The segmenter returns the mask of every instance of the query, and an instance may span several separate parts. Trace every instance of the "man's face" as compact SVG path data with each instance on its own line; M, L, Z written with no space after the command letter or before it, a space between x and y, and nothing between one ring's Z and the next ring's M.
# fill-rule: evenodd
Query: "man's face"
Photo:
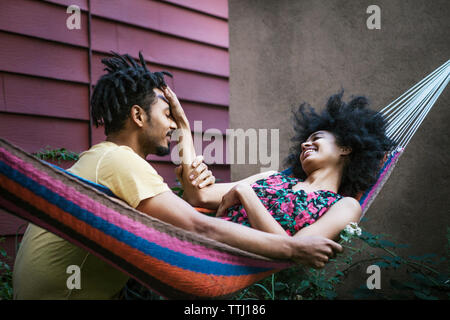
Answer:
M142 138L146 140L148 147L149 153L158 155L159 156L163 156L170 153L170 140L172 132L177 128L177 126L171 115L170 105L165 97L163 92L159 89L155 88L154 90L156 97L155 102L151 105L150 114L150 119L147 123L144 129L144 135Z

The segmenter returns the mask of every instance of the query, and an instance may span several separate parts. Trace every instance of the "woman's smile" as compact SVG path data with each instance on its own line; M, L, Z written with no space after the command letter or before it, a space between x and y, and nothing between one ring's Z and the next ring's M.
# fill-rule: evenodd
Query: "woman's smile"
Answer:
M316 152L316 150L312 149L309 149L305 150L303 155L303 159L305 159L311 155L312 154Z

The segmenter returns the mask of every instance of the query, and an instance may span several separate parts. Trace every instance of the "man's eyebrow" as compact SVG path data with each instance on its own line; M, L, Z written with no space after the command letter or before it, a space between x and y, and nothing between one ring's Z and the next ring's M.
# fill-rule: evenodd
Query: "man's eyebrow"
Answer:
M159 94L156 96L166 102L170 107L170 104L168 100L162 95Z

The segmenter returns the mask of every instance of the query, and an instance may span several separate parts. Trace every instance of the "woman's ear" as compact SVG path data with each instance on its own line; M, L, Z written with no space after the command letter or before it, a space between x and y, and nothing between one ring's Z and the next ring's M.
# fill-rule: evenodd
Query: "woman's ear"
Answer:
M341 147L341 155L345 155L345 156L350 154L352 152L352 148L348 147Z

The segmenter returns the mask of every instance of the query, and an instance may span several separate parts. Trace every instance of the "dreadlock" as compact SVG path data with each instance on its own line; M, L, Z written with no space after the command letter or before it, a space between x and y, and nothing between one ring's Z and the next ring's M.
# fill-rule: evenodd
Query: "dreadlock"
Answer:
M140 65L132 58L127 54L121 55L112 51L113 57L102 59L102 63L107 67L104 70L108 72L100 78L95 87L91 100L91 113L95 126L105 125L105 135L115 132L120 131L123 127L125 121L130 115L130 110L133 105L139 105L149 114L150 107L155 98L154 88L160 88L166 85L163 75L173 76L168 72L164 71L160 72L151 72L147 69L146 64L141 52L139 52Z
M385 153L393 148L393 142L385 135L386 122L380 113L367 108L369 104L367 98L360 96L352 98L348 103L342 102L343 91L331 96L328 101L326 107L319 115L310 105L303 103L293 114L295 136L291 139L294 143L284 164L291 166L294 174L298 178L305 179L306 175L299 160L302 151L301 144L313 133L320 130L330 131L335 137L337 144L342 147L350 147L352 151L349 156L349 160L345 166L340 187L338 193L349 196L356 196L358 192L364 191L376 182L378 170Z

